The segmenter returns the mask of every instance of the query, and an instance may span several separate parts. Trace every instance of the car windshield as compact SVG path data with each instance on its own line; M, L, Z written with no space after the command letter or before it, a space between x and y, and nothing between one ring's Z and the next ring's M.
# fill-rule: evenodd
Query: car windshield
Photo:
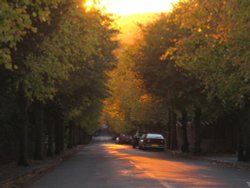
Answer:
M163 136L159 134L147 134L147 138L159 139L163 139Z
M140 132L139 132L134 135L140 137L141 137L141 136L145 134L146 133Z

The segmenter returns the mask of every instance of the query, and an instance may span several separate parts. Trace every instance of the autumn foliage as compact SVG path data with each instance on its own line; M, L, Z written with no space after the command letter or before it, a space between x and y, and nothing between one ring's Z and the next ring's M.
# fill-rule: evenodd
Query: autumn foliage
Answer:
M171 12L159 16L157 20L144 26L140 26L141 30L140 36L133 45L128 46L122 53L123 58L119 60L118 67L112 72L110 86L112 93L108 104L119 101L116 106L122 117L122 123L129 127L125 130L150 129L157 131L160 127L161 131L167 132L168 148L177 150L178 144L176 140L176 125L181 123L183 132L181 149L186 153L191 147L196 154L202 152L201 144L204 134L201 130L206 129L205 125L217 126L223 126L234 134L227 139L237 138L237 143L234 149L238 149L238 160L250 160L250 153L249 98L249 73L250 37L249 32L250 4L249 0L218 0L214 1L208 0L183 0L178 3ZM187 123L192 123L195 137L193 145L189 145L186 133ZM112 123L118 119L111 118ZM138 81L142 84L136 85Z

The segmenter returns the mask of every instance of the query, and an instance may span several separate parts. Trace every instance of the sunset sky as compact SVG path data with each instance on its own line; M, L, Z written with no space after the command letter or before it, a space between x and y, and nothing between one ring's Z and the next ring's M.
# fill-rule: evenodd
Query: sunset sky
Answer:
M141 14L144 13L157 13L170 11L172 7L172 3L174 3L178 1L179 0L99 0L102 7L105 7L107 12L119 15ZM93 0L88 0L85 4L85 6L90 7L93 5Z
M138 23L145 24L155 19L157 13L165 12L169 12L172 8L174 3L176 3L180 0L85 0L84 6L87 11L94 7L102 10L105 12L111 13L118 16L116 19L116 22L120 31L118 38L121 39L122 43L127 44L134 44L134 39L141 35L140 34L138 26Z

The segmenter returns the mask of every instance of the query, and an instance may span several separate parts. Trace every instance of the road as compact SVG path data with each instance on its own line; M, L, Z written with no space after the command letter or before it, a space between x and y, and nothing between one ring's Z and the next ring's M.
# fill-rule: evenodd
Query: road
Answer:
M130 146L124 145L119 145L108 141L103 137L98 137L93 143L87 146L78 153L75 156L64 162L57 168L51 172L45 175L33 184L30 188L173 188L186 187L191 188L196 187L241 188L249 188L250 176L249 171L240 170L218 167L205 162L188 159L176 159L164 152L150 151L142 151L138 149L134 149Z

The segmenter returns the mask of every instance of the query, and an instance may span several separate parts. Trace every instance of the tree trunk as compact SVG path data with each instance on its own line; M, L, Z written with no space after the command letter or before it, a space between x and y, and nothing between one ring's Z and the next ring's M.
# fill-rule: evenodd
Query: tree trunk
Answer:
M50 117L48 123L48 151L47 155L50 157L54 156L54 130L55 124L54 119Z
M81 128L80 141L81 146L83 143L84 145L84 130L85 129Z
M77 134L78 140L77 145L80 145L81 143L81 129L82 128L78 127L78 131Z
M35 142L35 152L34 159L39 160L43 160L44 158L44 144L43 140L44 118L43 104L37 101L35 104L35 125L36 129L35 131L36 135Z
M69 149L73 148L73 131L74 123L75 122L71 121L69 123L69 128L68 143L68 147Z
M201 113L202 113L200 108L198 107L196 107L195 110L194 125L195 136L194 147L194 153L198 154L201 153Z
M246 105L246 111L245 109L246 116L245 114L246 118L243 119L246 119L243 124L244 126L244 132L243 130L244 136L243 134L245 142L244 146L245 144L244 150L245 148L245 155L244 160L246 161L250 161L250 102L248 101Z
M64 131L65 133L64 129L64 125L63 120L60 120L60 125L61 123L60 130L60 143L61 141L60 147L60 151L63 152L64 150Z
M240 137L242 138L239 138L238 150L238 154L237 155L238 161L245 161L244 152L243 144L242 139L244 138Z
M77 133L77 128L75 124L73 127L73 147L77 146L77 138L78 134Z
M169 111L168 113L168 117L167 132L167 148L170 149L171 147L171 124L172 120L171 111Z
M250 127L248 123L246 126L246 131L245 136L246 140L246 144L245 151L246 149L245 156L245 161L250 161Z
M60 154L61 152L61 125L62 127L61 122L59 118L57 118L55 123L56 127L55 125L56 128L55 133L56 133L55 140L55 152L56 154Z
M187 112L188 111L184 110L182 112L182 132L183 130L182 134L183 132L182 137L182 146L181 148L182 152L187 152L185 153L189 152L189 144L187 136Z
M20 130L20 150L18 162L18 165L24 166L28 166L29 165L28 158L28 102L25 96L24 89L22 83L20 83L19 86L17 95L18 113L19 120L17 123L19 124Z
M170 113L172 114L172 118L170 119L172 119L171 126L171 145L170 149L172 150L176 150L177 148L177 133L176 124L177 116L175 112Z

